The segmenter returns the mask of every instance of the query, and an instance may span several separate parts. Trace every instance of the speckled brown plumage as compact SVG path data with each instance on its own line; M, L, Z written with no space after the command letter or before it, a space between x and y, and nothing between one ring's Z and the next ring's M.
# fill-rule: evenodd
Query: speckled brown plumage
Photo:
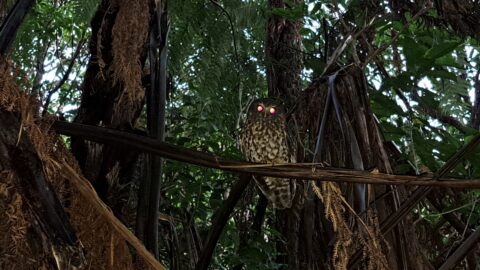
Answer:
M251 103L248 111L246 120L240 134L240 143L241 149L247 160L252 162L271 163L278 164L290 162L291 156L288 145L284 111L282 106L272 99L258 99ZM262 192L269 200L272 204L274 208L290 208L295 194L295 185L294 181L287 179L268 177L261 178L255 177L256 182Z

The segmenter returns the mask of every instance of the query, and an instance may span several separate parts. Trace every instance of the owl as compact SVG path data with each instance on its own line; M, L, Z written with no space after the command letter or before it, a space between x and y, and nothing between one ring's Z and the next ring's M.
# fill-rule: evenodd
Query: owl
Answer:
M287 132L285 114L283 106L273 99L258 99L252 102L247 112L247 117L239 135L239 142L241 150L248 161L253 162L279 164L293 162L287 138ZM287 179L271 177L254 177L255 181L259 188L272 204L274 208L282 209L291 207L296 188L294 181Z

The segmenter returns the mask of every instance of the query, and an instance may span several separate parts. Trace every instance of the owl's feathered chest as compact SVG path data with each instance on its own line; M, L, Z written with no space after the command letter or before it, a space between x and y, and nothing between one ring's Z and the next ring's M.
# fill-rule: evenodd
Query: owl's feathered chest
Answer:
M285 123L282 118L266 119L258 118L260 119L254 119L246 122L240 134L240 140L242 151L248 160L254 162L271 162L284 163L289 162L288 148Z

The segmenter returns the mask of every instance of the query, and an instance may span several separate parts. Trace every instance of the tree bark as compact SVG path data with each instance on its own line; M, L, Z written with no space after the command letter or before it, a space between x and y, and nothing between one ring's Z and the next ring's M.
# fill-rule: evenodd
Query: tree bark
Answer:
M303 4L303 0L286 1L282 0L268 0L268 10L273 13L269 16L267 23L267 33L265 49L267 73L268 93L270 97L279 98L283 100L287 111L295 106L294 102L295 98L302 89L300 76L303 67L300 29L302 25L301 20L292 20L279 16L273 14L275 10L291 10L299 7ZM300 269L299 242L300 234L300 209L303 202L303 186L301 182L297 183L297 191L291 208L284 211L277 211L275 226L286 240L287 244L285 245L282 239L277 240L277 249L280 254L277 259L278 263L288 265L288 269Z

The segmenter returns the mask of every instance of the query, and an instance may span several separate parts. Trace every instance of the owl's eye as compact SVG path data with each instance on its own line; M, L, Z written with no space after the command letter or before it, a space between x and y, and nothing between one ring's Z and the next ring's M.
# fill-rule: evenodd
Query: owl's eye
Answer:
M271 115L275 115L276 113L276 109L273 107L272 106L269 110L269 111Z
M256 109L257 109L257 112L261 112L265 109L264 108L262 105L258 105Z

